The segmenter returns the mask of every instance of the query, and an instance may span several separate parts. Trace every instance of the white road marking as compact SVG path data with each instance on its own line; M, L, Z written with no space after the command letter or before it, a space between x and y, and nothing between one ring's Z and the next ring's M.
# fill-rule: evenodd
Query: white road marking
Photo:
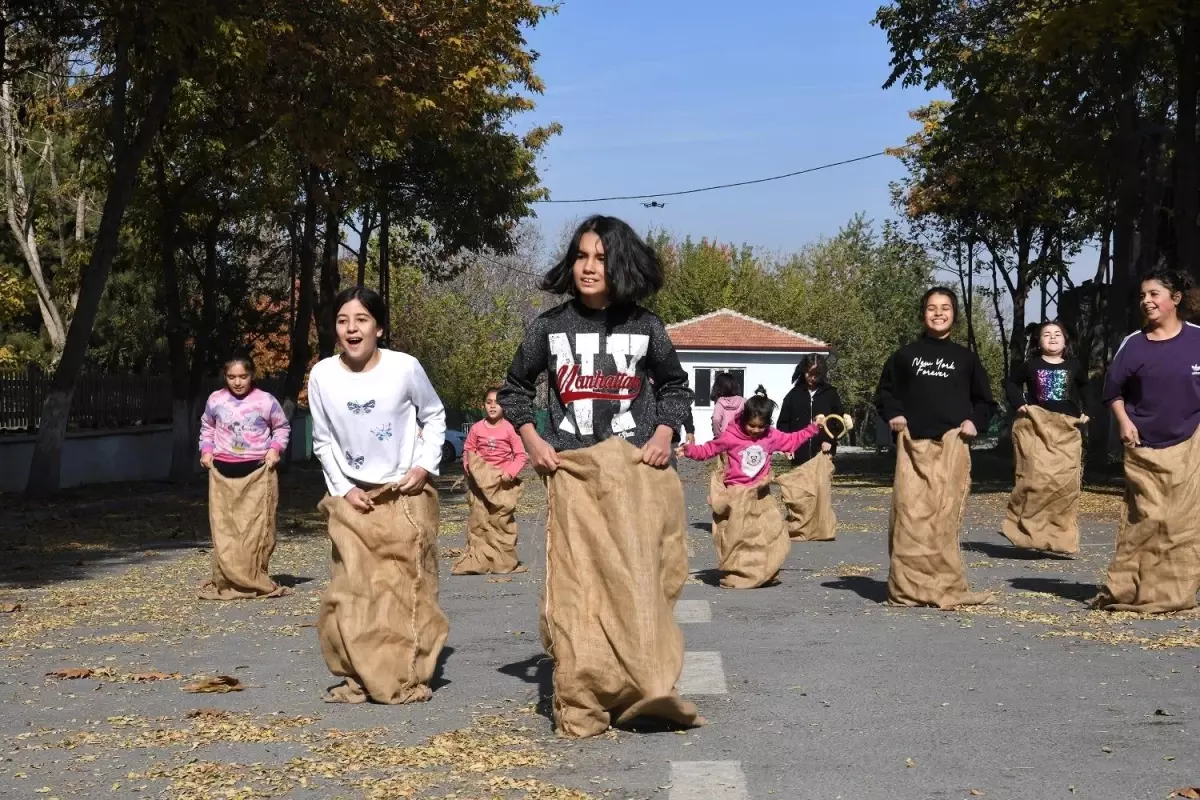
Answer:
M671 775L669 800L746 800L748 796L745 776L739 761L672 761L671 766Z
M679 624L702 623L711 622L712 618L710 603L706 600L685 600L677 601L675 609L675 619Z
M716 651L686 651L684 655L682 673L676 686L683 696L698 695L719 695L728 694L721 653Z

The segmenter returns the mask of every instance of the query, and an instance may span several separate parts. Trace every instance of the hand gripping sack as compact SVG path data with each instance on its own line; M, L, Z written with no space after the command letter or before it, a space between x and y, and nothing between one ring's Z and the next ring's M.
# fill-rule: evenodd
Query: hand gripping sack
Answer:
M524 489L519 479L508 480L500 470L474 453L468 453L470 471L467 480L469 513L467 523L467 548L465 554L452 566L452 575L518 572L519 562L517 550L518 530L515 513Z
M1017 547L1071 555L1079 551L1078 507L1081 490L1082 464L1082 437L1077 418L1030 405L1025 415L1018 418L1012 429L1014 452L1015 480L1002 529L1003 534Z
M790 551L790 543L777 501L770 491L772 476L769 472L760 482L751 486L725 486L721 474L714 474L710 481L709 501L713 514L713 534L719 569L723 574L720 583L723 588L748 589L760 587L774 580Z
M390 485L367 492L376 505L368 514L355 510L345 498L328 496L318 506L327 515L332 546L331 581L321 598L318 632L322 653L330 672L347 680L330 692L329 701L358 703L369 699L379 703L398 704L428 700L432 693L429 684L448 633L448 622L439 605L437 561L438 499L436 490L428 483L419 494L403 495Z
M1108 610L1160 613L1196 608L1196 595L1200 588L1200 434L1199 430L1188 441L1166 448L1126 447L1124 459L1126 483L1126 509L1120 525L1115 551L1108 570L1106 584L1092 603L1096 607Z
M836 537L836 517L832 503L832 479L834 472L833 458L828 454L821 453L776 479L787 514L786 524L789 537L794 541L833 541Z
M585 449L561 452L559 468L547 478L546 580L541 617L541 641L554 661L554 712L560 736L590 737L640 716L654 716L682 725L703 724L694 705L683 700L674 688L682 669L684 646L682 633L674 617L674 606L687 576L686 515L682 485L674 469L659 469L642 464L640 451L621 439L611 438Z
M286 589L277 585L268 575L268 564L276 544L276 516L279 494L277 472L264 465L244 478L226 478L215 469L209 469L209 518L212 535L212 578L201 588L198 597L211 600L230 600L259 597L276 597L287 593Z
M888 579L888 602L895 605L912 606L929 606L946 609L989 602L992 594L969 591L959 540L966 502L970 488L970 449L957 429L951 429L940 439L914 440L906 430L898 438L889 537L890 568Z

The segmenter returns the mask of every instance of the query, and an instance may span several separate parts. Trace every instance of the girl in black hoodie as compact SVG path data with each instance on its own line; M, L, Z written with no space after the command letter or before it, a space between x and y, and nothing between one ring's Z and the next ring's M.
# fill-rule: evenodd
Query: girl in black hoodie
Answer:
M818 415L831 416L844 414L844 408L837 390L827 382L827 367L825 359L815 354L808 354L799 361L792 377L793 387L784 398L776 428L784 432L798 431L812 423ZM836 452L836 442L822 430L817 437L811 439L793 454L793 465L801 465L820 453L829 453L832 457Z

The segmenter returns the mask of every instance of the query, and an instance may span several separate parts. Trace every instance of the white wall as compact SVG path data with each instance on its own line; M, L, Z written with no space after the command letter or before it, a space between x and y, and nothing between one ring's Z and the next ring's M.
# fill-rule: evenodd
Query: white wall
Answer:
M163 480L169 476L172 442L171 425L151 425L140 428L68 432L62 451L61 488L70 488L90 484L113 482ZM23 492L26 485L36 437L32 435L0 435L0 492ZM290 445L293 459L305 460L311 456L309 441L309 416L298 413L293 420Z
M724 368L739 368L745 370L744 389L747 396L751 396L759 384L763 385L771 399L780 405L791 386L791 377L797 363L809 351L781 352L740 352L732 351L716 352L678 351L682 367L687 371L691 385L695 389L695 370L700 367L717 371ZM712 439L711 421L712 404L706 406L693 405L693 416L698 444ZM708 398L696 398L700 401Z

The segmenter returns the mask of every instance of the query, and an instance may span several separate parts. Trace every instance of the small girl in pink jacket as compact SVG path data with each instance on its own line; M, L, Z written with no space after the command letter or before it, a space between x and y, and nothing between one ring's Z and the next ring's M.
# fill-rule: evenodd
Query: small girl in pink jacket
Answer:
M735 424L726 426L719 437L703 445L683 445L676 450L676 456L705 461L723 453L728 455L728 464L724 480L725 486L747 486L755 484L769 467L772 454L779 452L791 453L818 434L819 428L815 423L793 433L783 433L771 425L775 404L765 396L756 395L745 402Z
M712 426L714 439L720 437L730 422L734 421L741 411L745 401L741 396L736 382L732 374L728 372L719 372L714 377L711 398L714 404L712 415Z

